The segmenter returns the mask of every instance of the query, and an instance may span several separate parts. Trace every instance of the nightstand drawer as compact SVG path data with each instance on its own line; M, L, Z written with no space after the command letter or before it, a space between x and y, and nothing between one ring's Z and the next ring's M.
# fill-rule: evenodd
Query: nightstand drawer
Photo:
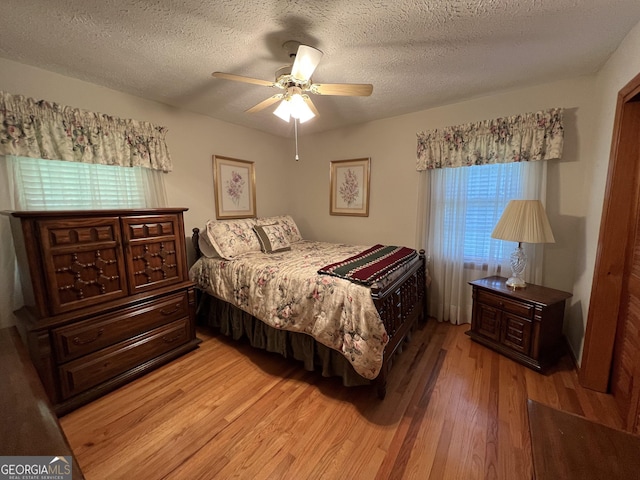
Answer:
M483 303L492 306L496 308L528 319L532 319L534 314L534 307L530 304L509 299L479 290L477 294L476 302Z
M57 362L63 363L140 334L188 315L188 300L187 291L177 294L157 299L153 301L120 311L115 314L105 315L89 320L82 321L70 326L52 330Z
M187 342L189 337L189 319L185 318L154 330L149 333L107 348L63 365L59 369L62 397L65 399L89 389L144 363Z

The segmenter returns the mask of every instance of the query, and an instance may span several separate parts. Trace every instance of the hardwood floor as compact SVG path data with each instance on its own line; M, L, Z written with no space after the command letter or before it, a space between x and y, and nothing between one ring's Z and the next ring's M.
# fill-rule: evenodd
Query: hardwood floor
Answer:
M87 479L277 479L530 479L534 476L527 411L527 398L618 428L623 426L610 396L581 388L568 355L545 377L471 341L464 333L469 327L430 322L416 332L392 368L386 400L380 402L370 387L343 388L339 380L324 378L280 357L200 330L200 348L124 387L63 417L60 421Z

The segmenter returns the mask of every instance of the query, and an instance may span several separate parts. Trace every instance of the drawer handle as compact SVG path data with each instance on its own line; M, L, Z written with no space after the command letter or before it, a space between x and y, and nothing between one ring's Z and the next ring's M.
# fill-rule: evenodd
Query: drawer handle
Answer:
M93 338L91 338L83 340L79 337L76 336L76 337L72 339L72 342L76 345L82 345L94 342L95 341L104 333L104 329L102 327Z
M176 304L172 310L162 309L160 311L161 314L166 315L170 315L175 313L179 311L180 309L181 304L179 303L177 304Z
M163 341L167 343L171 343L181 338L182 336L180 332L172 337L164 336L162 337Z

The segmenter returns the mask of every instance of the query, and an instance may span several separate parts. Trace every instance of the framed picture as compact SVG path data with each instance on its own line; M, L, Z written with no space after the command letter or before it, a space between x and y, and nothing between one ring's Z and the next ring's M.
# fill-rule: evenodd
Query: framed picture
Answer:
M330 215L336 215L363 216L368 216L369 212L370 159L370 158L347 160L331 161L330 170Z
M254 162L246 161L222 156L213 155L213 166L216 210L216 219L248 218L256 216L255 175Z

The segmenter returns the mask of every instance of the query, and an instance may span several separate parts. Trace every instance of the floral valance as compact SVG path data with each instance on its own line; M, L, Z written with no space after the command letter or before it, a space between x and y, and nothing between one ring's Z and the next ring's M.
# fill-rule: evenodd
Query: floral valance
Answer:
M0 92L0 155L8 155L130 167L137 166L168 172L172 170L172 163L165 140L166 128L144 122L85 111L75 108L41 100Z
M548 110L442 128L418 133L417 150L417 170L421 171L429 169L527 161L557 159L561 158L563 143L563 108L556 108Z

